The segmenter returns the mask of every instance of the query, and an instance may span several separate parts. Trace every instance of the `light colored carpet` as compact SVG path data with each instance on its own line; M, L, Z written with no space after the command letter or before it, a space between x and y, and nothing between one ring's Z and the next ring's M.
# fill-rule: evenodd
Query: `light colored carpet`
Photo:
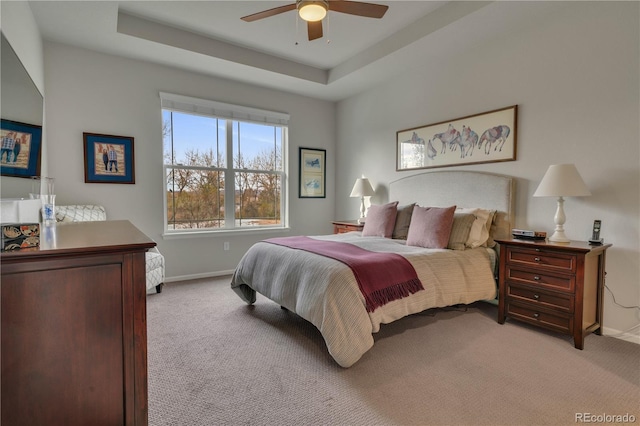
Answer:
M535 425L576 424L576 413L612 416L630 414L640 423L640 346L610 337L591 335L586 338L584 351L575 349L569 337L535 328L510 320L503 325L497 323L497 307L484 303L474 304L466 310L431 310L384 326L375 336L375 345L362 359L349 369L340 368L329 355L321 335L314 326L259 295L256 305L248 306L229 288L229 277L166 284L162 293L147 298L148 321L149 425Z

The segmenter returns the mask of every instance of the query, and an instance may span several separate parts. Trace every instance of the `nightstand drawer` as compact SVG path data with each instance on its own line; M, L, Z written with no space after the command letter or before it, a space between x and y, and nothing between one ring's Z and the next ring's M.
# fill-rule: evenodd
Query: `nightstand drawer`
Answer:
M333 221L332 223L334 227L334 234L338 234L350 232L355 231L362 231L364 227L364 224L359 223L356 221Z
M587 242L573 241L566 243L512 239L495 239L500 246L498 323L503 324L508 317L537 326L571 335L576 349L583 349L585 335L594 332L602 334L603 302L603 295L605 272L605 252L612 244L592 245Z
M536 325L562 332L569 333L573 328L573 315L539 309L538 307L524 303L509 302L507 306L507 312L509 316Z
M341 225L334 225L334 233L337 234L345 233L354 231L355 230L353 227Z
M545 269L551 271L558 271L576 273L576 256L574 255L557 252L553 252L534 249L507 247L507 261L512 264L519 264L534 267L537 269Z
M536 288L524 286L512 285L508 285L508 296L516 300L527 302L533 305L560 310L569 313L573 313L574 309L574 296L567 294L561 294L548 293Z
M507 281L513 281L530 284L546 288L573 292L575 287L575 276L571 275L556 275L544 273L531 272L526 270L522 270L514 268L507 268L506 277L505 277Z

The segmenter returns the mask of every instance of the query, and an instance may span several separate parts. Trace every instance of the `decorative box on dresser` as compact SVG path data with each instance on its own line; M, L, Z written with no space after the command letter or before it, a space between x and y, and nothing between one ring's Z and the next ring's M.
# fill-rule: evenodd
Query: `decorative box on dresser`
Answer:
M362 231L364 224L358 223L358 220L350 220L345 221L333 221L332 223L334 226L334 234L338 234L343 233L355 231Z
M146 425L148 421L147 390L147 352L145 251L157 245L128 221L60 223L51 227L41 226L41 247L2 253L1 290L1 425Z
M602 334L603 320L603 294L605 274L605 254L611 244L591 245L587 242L573 241L569 243L553 243L546 241L512 239L496 240L500 245L499 300L498 321L501 325L508 317L541 327L571 335L576 348L583 349L585 336L594 331L598 334Z

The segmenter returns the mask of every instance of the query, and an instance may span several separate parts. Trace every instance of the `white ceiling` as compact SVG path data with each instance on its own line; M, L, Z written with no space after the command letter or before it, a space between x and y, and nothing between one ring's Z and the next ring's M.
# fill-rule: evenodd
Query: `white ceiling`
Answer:
M307 40L305 23L292 11L250 23L241 21L240 17L287 4L294 1L49 1L29 1L43 39L81 47L101 52L168 65L202 73L334 101L350 96L387 78L403 66L416 66L445 52L452 54L482 40L519 25L531 12L524 2L518 2L522 7L506 7L511 2L409 1L371 1L390 6L382 20L330 12L324 23L324 37L311 42Z

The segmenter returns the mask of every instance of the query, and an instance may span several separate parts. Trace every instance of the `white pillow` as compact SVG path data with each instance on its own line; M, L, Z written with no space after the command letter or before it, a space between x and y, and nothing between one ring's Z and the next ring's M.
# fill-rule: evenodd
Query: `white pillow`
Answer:
M467 247L471 248L482 247L480 246L486 247L490 234L491 226L495 212L495 210L491 210L479 208L458 208L455 213L465 213L472 214L477 218L472 225L466 244Z

